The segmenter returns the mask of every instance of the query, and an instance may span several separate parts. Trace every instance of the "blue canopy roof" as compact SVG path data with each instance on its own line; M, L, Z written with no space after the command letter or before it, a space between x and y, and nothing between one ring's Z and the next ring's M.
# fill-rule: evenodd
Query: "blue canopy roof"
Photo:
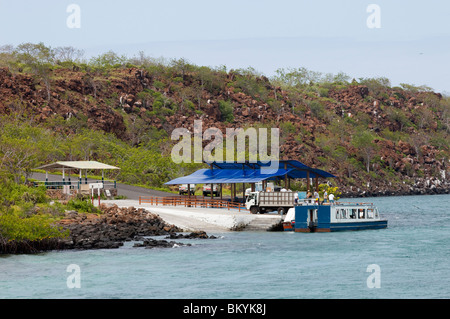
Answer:
M267 180L284 179L286 175L291 179L306 178L308 173L310 178L323 177L321 178L335 177L334 175L319 169L313 169L297 161L291 160L278 162L278 170L274 171L267 171L263 169L270 167L270 163L257 162L255 163L219 163L217 162L209 163L213 169L201 169L188 176L177 178L164 184L166 185L189 184L212 184L249 183L255 183Z
M259 169L248 169L244 170L240 169L201 169L188 176L178 178L166 183L167 185L182 184L207 184L212 183L216 184L243 183L256 183L263 180L274 179L278 176L283 175L283 176L293 170L292 169L286 170L282 169L275 173L269 174L262 174Z

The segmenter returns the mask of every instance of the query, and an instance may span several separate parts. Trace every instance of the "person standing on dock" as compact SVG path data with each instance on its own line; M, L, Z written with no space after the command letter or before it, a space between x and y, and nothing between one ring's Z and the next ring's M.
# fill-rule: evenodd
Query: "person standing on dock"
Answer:
M334 204L334 194L330 193L328 197L329 199L330 204Z

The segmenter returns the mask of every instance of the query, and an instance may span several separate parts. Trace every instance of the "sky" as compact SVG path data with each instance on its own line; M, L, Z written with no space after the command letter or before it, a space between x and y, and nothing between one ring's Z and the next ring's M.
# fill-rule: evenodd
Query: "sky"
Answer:
M343 72L356 79L364 77L388 77L393 85L403 83L428 86L439 92L450 93L450 1L440 0L419 1L415 0L320 0L316 1L300 0L230 0L226 1L206 0L170 0L166 1L140 0L28 0L0 0L0 45L42 42L49 46L72 46L83 50L88 58L111 50L131 57L142 51L155 58L183 58L194 64L214 67L226 66L228 70L251 67L270 77L280 68L304 68L325 73Z

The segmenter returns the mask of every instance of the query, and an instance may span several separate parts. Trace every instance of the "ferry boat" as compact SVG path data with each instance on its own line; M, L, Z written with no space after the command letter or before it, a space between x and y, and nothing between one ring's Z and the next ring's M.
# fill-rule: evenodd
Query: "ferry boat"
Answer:
M300 199L294 207L289 209L283 223L283 227L284 231L304 232L324 232L347 231L374 229L380 229L387 228L387 220L381 219L378 209L371 203L356 203L340 202L319 204L315 199Z

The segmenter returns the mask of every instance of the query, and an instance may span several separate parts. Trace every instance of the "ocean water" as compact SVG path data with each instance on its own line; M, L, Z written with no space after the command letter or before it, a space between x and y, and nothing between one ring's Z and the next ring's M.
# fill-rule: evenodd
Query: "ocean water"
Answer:
M118 250L58 251L32 255L12 255L0 257L0 298L98 298L217 299L355 299L450 298L450 195L429 196L386 197L345 200L354 201L375 202L383 218L388 219L388 229L330 233L238 232L215 234L219 239L199 240L180 240L193 246L165 249L133 248L130 241ZM79 273L68 272L68 265L78 265ZM76 282L80 284L79 288L68 288ZM76 281L72 280L75 274L79 275Z

